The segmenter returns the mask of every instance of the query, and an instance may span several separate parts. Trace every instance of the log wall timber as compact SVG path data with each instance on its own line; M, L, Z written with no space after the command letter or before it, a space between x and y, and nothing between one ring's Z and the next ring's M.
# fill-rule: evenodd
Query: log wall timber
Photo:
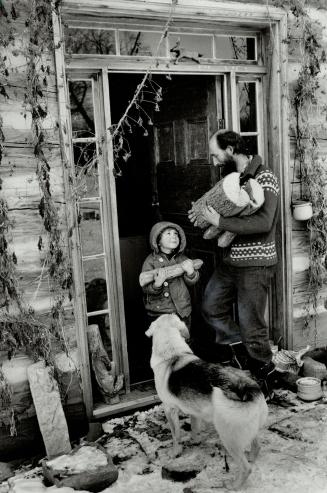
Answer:
M6 90L9 98L0 97L4 150L1 166L2 196L7 201L9 209L9 217L14 225L11 235L10 249L16 253L20 287L23 291L25 300L38 312L47 312L51 307L51 293L44 263L46 244L46 236L38 208L41 196L36 170L37 162L34 154L33 137L31 127L31 113L23 106L24 96L26 92L26 60L23 52L27 42L27 30L25 24L26 14L24 2L20 2L17 10L19 15L15 23L16 32L14 46L10 46L6 51L10 73ZM48 115L42 123L47 137L47 143L45 153L51 168L50 175L52 197L58 206L60 216L64 242L67 248L67 232L65 203L58 123L58 106L54 54L46 54L42 60L44 67L48 67L47 85L43 87L44 102L46 102ZM43 250L39 251L38 242L41 235L45 244Z
M47 246L47 237L39 211L39 205L41 197L37 174L37 163L34 152L31 114L23 105L26 88L26 59L21 53L27 41L23 1L16 6L20 17L14 22L17 30L14 51L9 47L5 53L9 60L10 74L6 88L9 98L0 97L0 101L4 147L0 171L1 181L1 194L8 204L9 210L9 218L13 224L9 239L9 248L17 255L17 267L20 288L27 303L33 307L41 322L49 324L48 314L53 304L53 300L45 262ZM57 353L56 366L62 401L68 425L71 441L88 432L88 426L80 383L78 364L70 366L73 359L77 361L75 318L72 303L67 299L65 303L65 340L69 348L69 360L56 341L52 344ZM68 248L66 208L63 180L63 168L58 120L59 114L54 57L54 53L46 54L42 61L47 70L47 85L42 88L48 114L41 124L47 137L44 152L50 166L51 195L59 211L60 229L63 234L64 247ZM25 389L13 388L14 394L13 407L15 414L17 437L10 436L10 429L6 412L0 409L0 460L10 460L30 453L45 452L28 384ZM6 364L7 353L0 351L0 364ZM38 244L41 235L44 247L39 251ZM12 359L14 371L15 363Z
M304 307L308 298L308 290L309 244L309 232L305 221L298 221L292 220L292 258L293 280L293 332L292 337L294 349L300 349L309 344L315 347L327 345L327 312L326 308L327 292L327 286L323 287L319 293L317 315L316 320L312 319L306 329ZM310 117L310 132L314 132L318 145L319 153L323 159L327 152L327 130L326 107L327 75L327 69L323 63L319 77L319 88L317 92L317 104L313 105ZM295 183L290 183L291 191L291 197L295 199L300 196L300 186L298 172L293 173L295 141L295 114L290 105L290 179ZM290 53L288 69L288 81L291 96L300 67L301 60L298 54ZM320 6L320 9L310 9L309 13L311 18L319 21L323 27L327 26L327 14L326 5L319 5L315 1L308 4ZM323 43L327 45L327 29L323 28ZM309 307L309 313L314 314L313 308Z

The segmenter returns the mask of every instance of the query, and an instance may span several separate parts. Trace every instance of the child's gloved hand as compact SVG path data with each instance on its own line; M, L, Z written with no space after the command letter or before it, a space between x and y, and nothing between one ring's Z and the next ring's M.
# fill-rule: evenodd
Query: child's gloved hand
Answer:
M157 272L154 275L154 287L158 288L162 286L162 285L166 279L166 272L164 268L159 268Z
M190 277L193 276L194 272L194 268L192 260L188 259L185 259L181 264L181 266L186 274Z

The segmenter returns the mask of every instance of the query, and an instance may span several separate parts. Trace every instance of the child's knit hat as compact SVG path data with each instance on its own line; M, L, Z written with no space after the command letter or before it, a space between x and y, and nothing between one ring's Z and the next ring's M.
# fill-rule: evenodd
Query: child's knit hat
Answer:
M149 239L151 247L155 253L159 253L158 239L164 230L171 228L176 230L178 233L180 238L180 242L179 246L178 253L182 253L186 247L186 237L184 232L182 228L177 224L167 221L162 221L157 223L153 226L151 230Z

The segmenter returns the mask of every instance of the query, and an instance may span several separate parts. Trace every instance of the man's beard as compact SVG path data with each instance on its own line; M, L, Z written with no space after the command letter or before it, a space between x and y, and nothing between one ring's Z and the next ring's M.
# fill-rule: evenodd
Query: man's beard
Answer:
M237 168L236 163L233 156L228 156L222 167L221 173L221 177L224 177L233 172L237 172Z

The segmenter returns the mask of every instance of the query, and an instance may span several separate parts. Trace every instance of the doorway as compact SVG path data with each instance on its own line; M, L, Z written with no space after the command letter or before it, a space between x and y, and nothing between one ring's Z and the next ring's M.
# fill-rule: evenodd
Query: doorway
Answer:
M134 108L130 115L131 128L124 126L124 145L130 157L127 161L122 157L116 161L116 190L123 287L130 380L132 385L152 378L152 371L149 366L151 342L145 335L147 325L142 292L138 279L143 262L150 251L148 240L150 229L157 221L166 220L174 222L183 227L187 238L187 255L192 258L201 258L204 263L201 269L201 281L192 289L193 313L192 336L196 337L200 319L200 307L203 290L218 258L218 253L214 243L203 240L201 231L194 228L188 220L187 213L192 201L196 200L219 179L218 169L211 164L208 152L208 141L210 134L217 130L217 120L223 116L221 76L191 75L176 75L170 76L158 75L152 77L151 85L155 88L162 87L162 98L159 109L149 96L142 104L142 110ZM142 74L130 74L114 73L109 75L110 100L112 124L118 122L142 77Z

